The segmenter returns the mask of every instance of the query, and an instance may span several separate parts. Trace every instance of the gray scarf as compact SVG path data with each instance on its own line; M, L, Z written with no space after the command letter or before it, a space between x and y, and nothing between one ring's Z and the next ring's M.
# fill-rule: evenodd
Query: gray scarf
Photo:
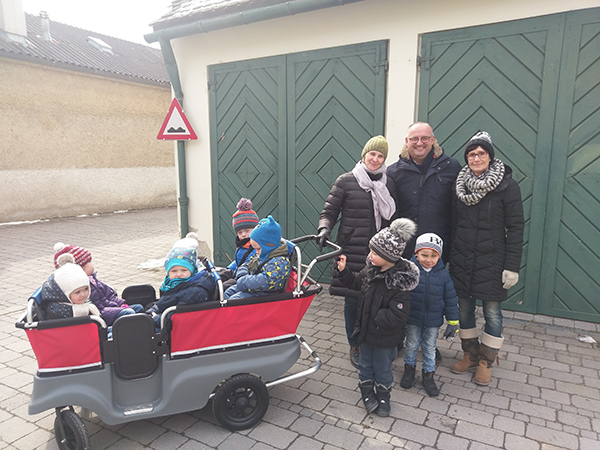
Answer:
M505 165L498 159L494 159L490 164L488 169L479 176L475 175L467 164L458 174L456 182L456 192L458 199L468 206L472 206L477 204L484 198L487 193L496 189L504 177L505 171Z
M379 169L373 172L368 171L363 161L359 161L353 169L352 172L361 188L367 192L371 193L373 202L375 222L377 231L381 229L382 219L389 220L396 211L396 206L394 200L387 188L387 183L386 166L382 165ZM374 181L370 178L368 173L377 174L383 174L379 180Z

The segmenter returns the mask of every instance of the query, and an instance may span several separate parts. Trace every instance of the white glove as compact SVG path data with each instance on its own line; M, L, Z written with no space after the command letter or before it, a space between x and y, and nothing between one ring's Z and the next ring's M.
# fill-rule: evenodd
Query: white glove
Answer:
M519 276L518 272L511 271L507 270L503 270L502 275L503 288L508 290L512 287L518 282Z

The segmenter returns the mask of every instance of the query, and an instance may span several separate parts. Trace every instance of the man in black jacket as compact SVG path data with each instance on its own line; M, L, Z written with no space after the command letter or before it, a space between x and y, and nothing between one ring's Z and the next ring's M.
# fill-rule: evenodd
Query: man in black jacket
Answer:
M401 151L398 161L389 166L386 174L395 182L397 207L395 216L409 218L417 224L418 230L415 236L429 232L434 233L441 237L444 243L443 261L448 262L451 245L450 237L451 221L452 187L461 168L460 164L456 159L445 154L435 137L432 128L428 123L416 122L409 127L404 146ZM415 238L407 243L403 256L406 260L411 258L414 252Z

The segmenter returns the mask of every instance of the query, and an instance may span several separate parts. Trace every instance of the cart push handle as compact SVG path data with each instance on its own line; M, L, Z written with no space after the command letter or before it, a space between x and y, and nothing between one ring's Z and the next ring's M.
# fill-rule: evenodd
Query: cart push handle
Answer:
M324 242L324 246L334 250L334 251L320 255L314 258L306 268L303 276L301 270L302 264L298 253L298 277L299 281L297 286L300 288L308 276L314 265L323 261L337 257L342 254L342 248L334 242L328 240ZM292 243L297 244L309 241L313 241L317 242L318 236L313 234L314 235L307 235L292 239L291 240Z

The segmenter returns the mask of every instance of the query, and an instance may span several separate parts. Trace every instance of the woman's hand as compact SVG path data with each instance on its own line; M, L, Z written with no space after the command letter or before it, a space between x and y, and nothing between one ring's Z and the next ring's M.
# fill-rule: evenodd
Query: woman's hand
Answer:
M337 264L339 273L340 272L342 272L346 267L346 261L347 259L345 255L340 255Z

